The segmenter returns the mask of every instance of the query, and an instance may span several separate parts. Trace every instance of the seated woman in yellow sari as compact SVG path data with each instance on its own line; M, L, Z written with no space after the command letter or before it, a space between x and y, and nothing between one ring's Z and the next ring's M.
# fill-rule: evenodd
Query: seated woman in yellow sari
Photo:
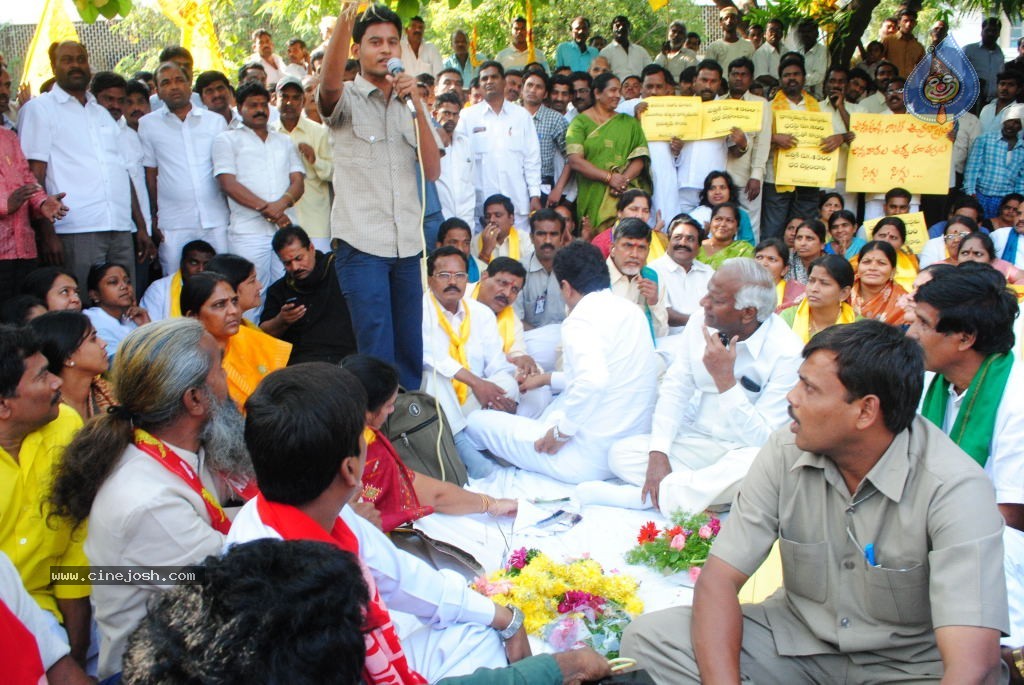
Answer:
M872 229L872 240L888 242L896 251L897 262L893 280L908 292L912 287L915 279L920 270L918 259L906 246L906 228L904 222L898 216L884 217ZM856 272L858 266L858 257L854 257L849 261Z
M897 253L891 244L885 241L874 240L865 244L859 252L857 273L850 300L854 310L860 317L880 320L891 325L899 326L904 323L905 311L900 305L901 298L907 291L893 280L897 263Z
M727 259L735 257L753 257L754 249L749 242L737 239L740 217L738 204L727 202L715 206L712 210L709 226L709 237L702 243L696 259L716 269Z
M186 316L198 319L224 351L222 365L226 374L229 394L240 409L262 379L271 372L285 367L291 354L291 344L277 339L250 325L243 325L240 297L226 276L208 270L190 277L183 285L180 298L181 311Z
M804 296L805 286L794 280L788 280L784 278L789 266L790 252L782 238L766 238L757 244L755 248L755 260L770 272L776 284L777 304L776 312L780 312L800 302Z
M649 155L646 139L638 119L616 112L620 97L620 80L610 73L604 73L594 79L592 86L594 105L579 114L571 123L566 134L566 148L568 163L576 175L578 186L577 209L580 218L587 217L595 230L599 232L611 226L616 218L616 198L630 188L637 187L649 191L651 186L647 174Z
M839 255L824 255L810 263L805 298L800 304L782 311L780 315L793 329L796 334L806 343L819 332L833 325L851 323L859 318L847 302L855 279L854 272L848 261Z
M512 499L495 499L490 496L465 490L457 485L414 472L405 465L391 443L380 429L394 410L399 388L398 372L393 366L372 356L357 354L343 359L342 366L360 381L367 393L366 427L364 432L367 448L360 500L372 503L382 518L382 530L387 533L400 526L435 512L458 515L486 513L494 517L515 515L519 503Z

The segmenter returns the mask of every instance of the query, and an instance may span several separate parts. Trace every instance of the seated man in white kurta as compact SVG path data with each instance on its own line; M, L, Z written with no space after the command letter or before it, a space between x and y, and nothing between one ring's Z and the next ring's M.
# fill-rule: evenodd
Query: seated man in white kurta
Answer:
M585 484L577 490L582 500L640 508L648 499L665 513L681 510L696 513L711 505L728 503L757 453L772 432L782 427L787 419L787 393L795 386L801 358L802 342L774 312L776 287L770 273L749 257L726 260L709 282L707 294L701 301L703 311L694 312L684 330L679 350L661 385L652 423L652 434L630 436L613 446L609 455L610 470L631 485Z
M362 436L366 414L366 396L359 381L349 372L328 363L314 362L282 369L267 376L246 402L246 441L262 492L243 506L231 526L226 545L260 539L311 540L331 544L357 556L368 586L370 601L363 628L367 651L361 682L371 684L436 682L443 677L467 674L480 667L497 667L529 655L529 644L516 612L470 590L463 576L451 571L439 571L398 548L371 523L356 514L348 504L360 490L367 446Z
M562 298L571 311L562 324L564 371L528 377L523 387L534 387L533 382L547 382L562 393L537 420L490 410L478 411L469 416L466 432L476 448L485 449L519 467L569 483L611 477L607 454L615 440L649 430L660 366L643 312L633 303L611 292L608 269L598 247L577 241L561 249L555 256L554 270L561 287Z
M464 434L466 418L472 412L486 407L514 414L519 397L519 388L515 379L516 369L506 358L494 313L490 308L472 298L465 297L468 280L468 259L464 253L453 247L439 247L431 254L427 261L429 291L424 294L422 331L424 344L422 390L437 397L450 424L457 449L471 477L483 478L493 470L494 462L481 455Z

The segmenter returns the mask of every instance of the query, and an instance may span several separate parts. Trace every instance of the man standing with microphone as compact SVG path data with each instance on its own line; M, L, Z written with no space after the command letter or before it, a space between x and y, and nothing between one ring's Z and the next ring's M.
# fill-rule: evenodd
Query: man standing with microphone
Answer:
M425 180L434 181L440 176L439 141L420 98L415 79L403 70L400 63L402 26L399 16L383 5L371 5L358 16L345 4L326 50L316 102L325 124L331 128L334 151L334 187L338 196L332 208L331 235L340 241L336 250L335 269L350 309L359 352L393 362L398 368L404 388L418 389L422 372L422 290L419 261L423 249L422 208L417 180L421 163ZM351 38L352 56L360 62L360 72L352 82L342 82ZM414 116L403 102L411 104Z

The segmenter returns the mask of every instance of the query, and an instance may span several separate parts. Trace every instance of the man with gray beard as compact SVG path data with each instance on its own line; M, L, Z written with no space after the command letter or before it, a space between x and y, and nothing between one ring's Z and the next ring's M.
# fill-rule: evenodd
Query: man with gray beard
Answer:
M99 671L100 680L119 674L126 639L146 613L147 602L157 593L171 585L165 575L178 567L198 563L208 555L220 553L230 522L221 504L252 481L252 467L244 446L242 417L228 396L220 348L197 320L176 318L150 324L133 332L122 343L125 354L117 357L113 369L115 392L121 403L88 424L69 445L51 493L54 513L82 526L89 519L85 550L94 570L102 566L130 567L135 572L156 571L155 577L118 584L94 584L93 595L95 614L101 637Z

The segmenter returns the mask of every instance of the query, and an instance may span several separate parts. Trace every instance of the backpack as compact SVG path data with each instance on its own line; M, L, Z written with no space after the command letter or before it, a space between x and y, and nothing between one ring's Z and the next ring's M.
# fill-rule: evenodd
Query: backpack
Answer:
M468 479L467 471L457 452L449 422L436 405L434 397L424 392L400 389L395 404L395 410L379 430L386 435L405 464L413 471L464 487ZM443 428L440 444L440 454L438 454L438 432Z

